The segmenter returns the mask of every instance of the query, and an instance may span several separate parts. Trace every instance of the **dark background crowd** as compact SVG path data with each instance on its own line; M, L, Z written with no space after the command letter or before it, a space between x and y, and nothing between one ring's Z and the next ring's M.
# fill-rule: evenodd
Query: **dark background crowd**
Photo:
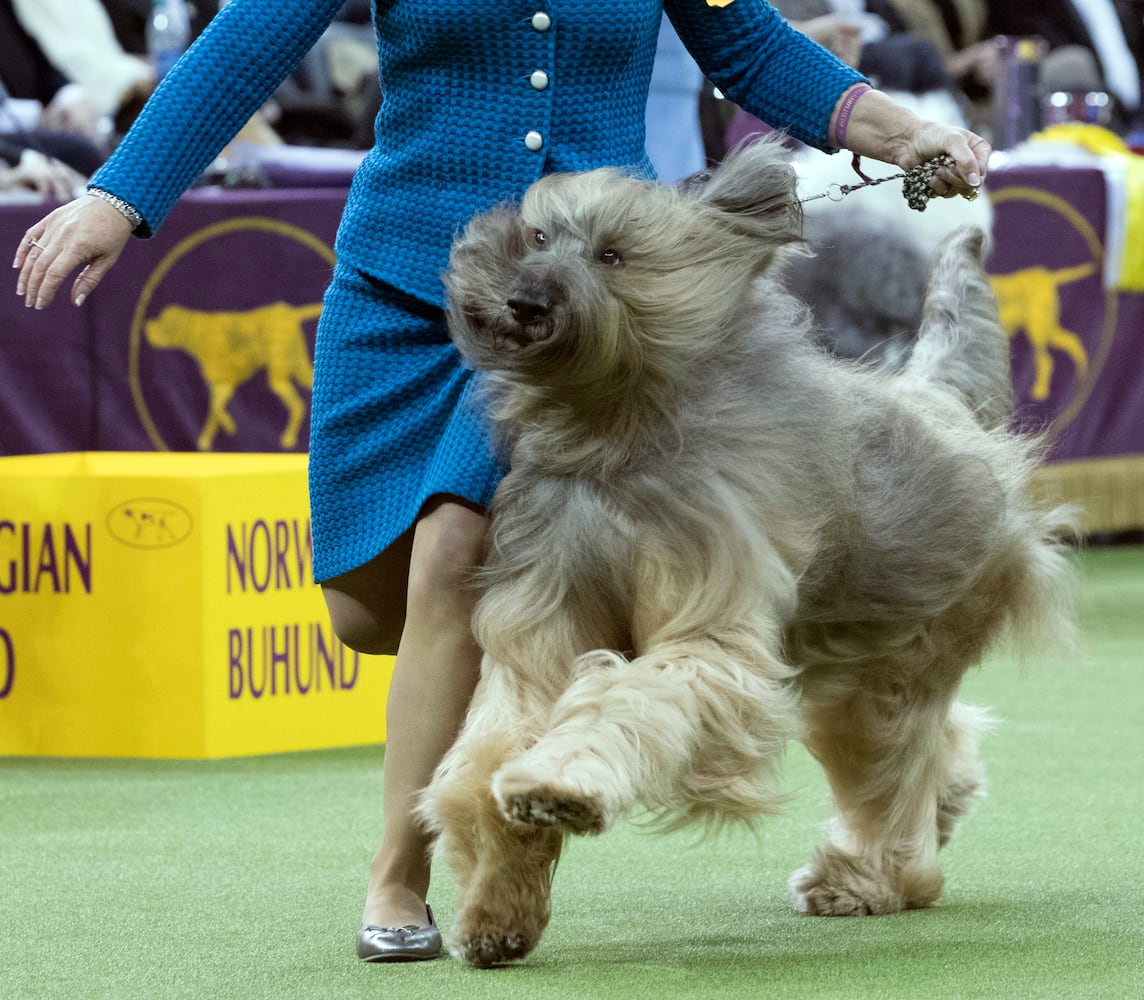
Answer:
M1092 121L1124 136L1144 129L1140 82L1144 71L1144 0L822 0L775 0L785 17L888 90L919 94L939 91L954 96L968 126L988 136L993 125L997 87L1002 69L999 35L1042 38L1041 89L1066 93L1098 92L1108 96ZM46 197L67 197L95 170L133 121L156 83L146 37L152 0L0 0L0 190L24 189ZM255 144L366 149L372 142L372 121L381 98L368 0L347 0L334 24L238 138ZM735 110L692 75L661 41L665 64L653 85L676 85L696 107L706 161L716 162L725 151ZM197 0L189 5L191 38L196 37L219 9L219 0ZM676 140L657 134L656 121L649 117L650 145ZM81 45L65 37L70 32L85 32Z

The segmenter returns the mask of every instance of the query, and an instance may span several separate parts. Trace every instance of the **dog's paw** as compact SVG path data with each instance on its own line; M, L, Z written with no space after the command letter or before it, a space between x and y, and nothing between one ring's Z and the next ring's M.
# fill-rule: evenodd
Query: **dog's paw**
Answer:
M860 880L860 884L834 884L826 880L815 865L809 865L793 873L789 883L795 905L803 913L814 916L858 916L879 915L900 912L901 906L896 894L869 880Z
M597 834L603 832L610 824L600 798L563 787L551 781L537 780L534 776L505 768L494 777L493 786L495 798L503 815L512 823L534 827L558 827L572 834Z
M490 968L511 963L523 959L535 946L536 942L524 934L513 931L499 931L484 930L458 936L450 941L449 952L454 957L472 966L479 968Z
M801 912L815 916L861 916L894 914L906 909L921 908L931 905L940 893L942 882L940 870L933 867L886 870L865 859L846 854L834 846L820 848L812 862L792 875L789 884L795 905Z
M507 795L499 801L502 811L511 822L529 826L560 827L573 834L598 834L606 829L607 823L598 802L578 797L545 785L541 785Z

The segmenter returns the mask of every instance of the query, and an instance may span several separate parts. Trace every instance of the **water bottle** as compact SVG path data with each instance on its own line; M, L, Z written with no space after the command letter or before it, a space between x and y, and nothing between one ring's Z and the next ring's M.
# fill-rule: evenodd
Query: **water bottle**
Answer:
M990 144L999 150L1011 149L1042 128L1041 80L1041 64L1048 45L1039 37L1019 37L999 36L995 41L1001 52L1001 68L994 85L994 126Z
M146 26L146 38L147 50L153 64L157 81L161 80L185 51L190 41L191 33L189 12L184 0L153 0L151 15Z

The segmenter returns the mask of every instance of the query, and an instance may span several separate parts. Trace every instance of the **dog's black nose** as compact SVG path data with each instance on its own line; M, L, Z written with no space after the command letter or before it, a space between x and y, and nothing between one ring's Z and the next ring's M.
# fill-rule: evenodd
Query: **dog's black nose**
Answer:
M525 289L517 292L507 300L507 304L512 312L515 319L522 324L528 324L544 318L551 312L552 306L551 298L542 291L535 289Z

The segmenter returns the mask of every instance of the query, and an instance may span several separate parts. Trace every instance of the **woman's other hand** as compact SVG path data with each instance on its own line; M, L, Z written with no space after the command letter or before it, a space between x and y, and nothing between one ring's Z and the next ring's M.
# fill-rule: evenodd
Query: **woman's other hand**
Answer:
M17 294L24 297L26 306L41 309L50 305L65 279L80 268L71 290L71 299L78 307L97 286L119 257L133 230L131 223L113 206L91 195L84 195L53 211L26 231L16 251L13 267L18 269Z

